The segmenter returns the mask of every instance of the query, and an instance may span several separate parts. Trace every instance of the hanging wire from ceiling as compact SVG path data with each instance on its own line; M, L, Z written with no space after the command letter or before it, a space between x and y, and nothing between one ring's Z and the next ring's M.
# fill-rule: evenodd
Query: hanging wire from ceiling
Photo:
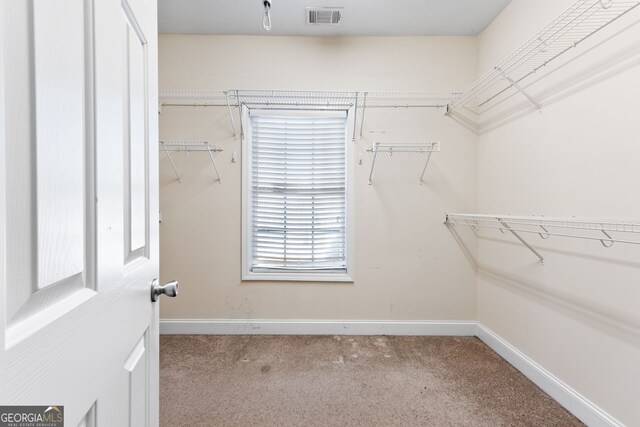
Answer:
M269 31L271 30L271 19L270 10L271 4L270 0L265 0L263 1L264 9L264 13L262 21L262 23L264 30Z

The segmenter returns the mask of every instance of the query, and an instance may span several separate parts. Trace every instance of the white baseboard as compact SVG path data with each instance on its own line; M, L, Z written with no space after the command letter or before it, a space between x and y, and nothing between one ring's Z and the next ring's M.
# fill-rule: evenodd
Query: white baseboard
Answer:
M517 349L490 330L478 323L476 336L544 391L575 416L590 427L621 427L622 424L539 365Z
M378 335L433 336L474 336L476 332L476 321L344 321L322 320L271 320L249 319L161 319L160 324L160 334L200 334L223 335L233 334L244 335L248 334L281 335Z
M160 324L160 334L256 335L385 335L408 336L476 336L574 415L590 427L623 427L621 423L574 390L489 329L475 321L344 321L322 320L273 320L251 319L161 319Z

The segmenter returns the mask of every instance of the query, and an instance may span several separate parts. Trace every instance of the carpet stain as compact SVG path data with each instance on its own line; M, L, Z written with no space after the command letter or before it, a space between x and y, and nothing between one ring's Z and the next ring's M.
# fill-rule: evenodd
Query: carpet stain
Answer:
M584 425L478 339L473 337L274 336L178 336L162 335L160 341L160 424L167 427L206 426L441 426L580 426Z

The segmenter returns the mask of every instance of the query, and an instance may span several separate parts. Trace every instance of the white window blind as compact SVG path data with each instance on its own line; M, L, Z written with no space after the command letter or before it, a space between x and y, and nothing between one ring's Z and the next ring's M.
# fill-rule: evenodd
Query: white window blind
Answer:
M345 272L347 267L346 252L346 168L347 112L313 113L313 117L288 117L264 114L251 114L250 208L251 255L250 266L251 272Z

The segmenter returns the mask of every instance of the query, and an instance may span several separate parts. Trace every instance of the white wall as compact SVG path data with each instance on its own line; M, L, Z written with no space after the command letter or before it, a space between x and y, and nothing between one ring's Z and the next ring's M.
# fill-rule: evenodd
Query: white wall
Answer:
M225 109L180 109L164 107L161 117L161 139L209 140L226 150L217 157L224 183L213 183L211 166L206 159L177 162L184 171L183 184L178 184L165 157L161 154L161 279L180 279L180 298L161 302L162 318L261 319L473 320L476 316L475 269L442 222L443 210L476 211L476 135L443 116L443 111L368 111L363 140L356 142L364 164L355 166L355 283L258 283L241 281L241 164L230 161L233 150L240 156L241 143L233 138ZM477 74L477 38L353 38L189 36L160 35L160 90L244 89L443 91L458 90L474 80ZM375 141L441 141L442 152L434 154L423 185L417 185L422 163L415 160L380 162L376 168L375 186L366 185L371 160L365 150ZM473 240L468 249L475 254Z
M501 123L481 118L486 131L479 137L478 200L479 212L640 219L640 198L638 194L640 179L640 10L636 10L569 54L570 63L528 88L545 105L542 113L535 112L526 102L515 109L519 114ZM555 238L543 241L535 236L527 236L545 256L545 265L538 264L535 256L511 237L488 231L478 241L478 320L584 396L626 425L640 425L640 246L618 244L607 250L596 241ZM572 4L573 0L514 0L479 38L479 65L482 73L509 53Z

